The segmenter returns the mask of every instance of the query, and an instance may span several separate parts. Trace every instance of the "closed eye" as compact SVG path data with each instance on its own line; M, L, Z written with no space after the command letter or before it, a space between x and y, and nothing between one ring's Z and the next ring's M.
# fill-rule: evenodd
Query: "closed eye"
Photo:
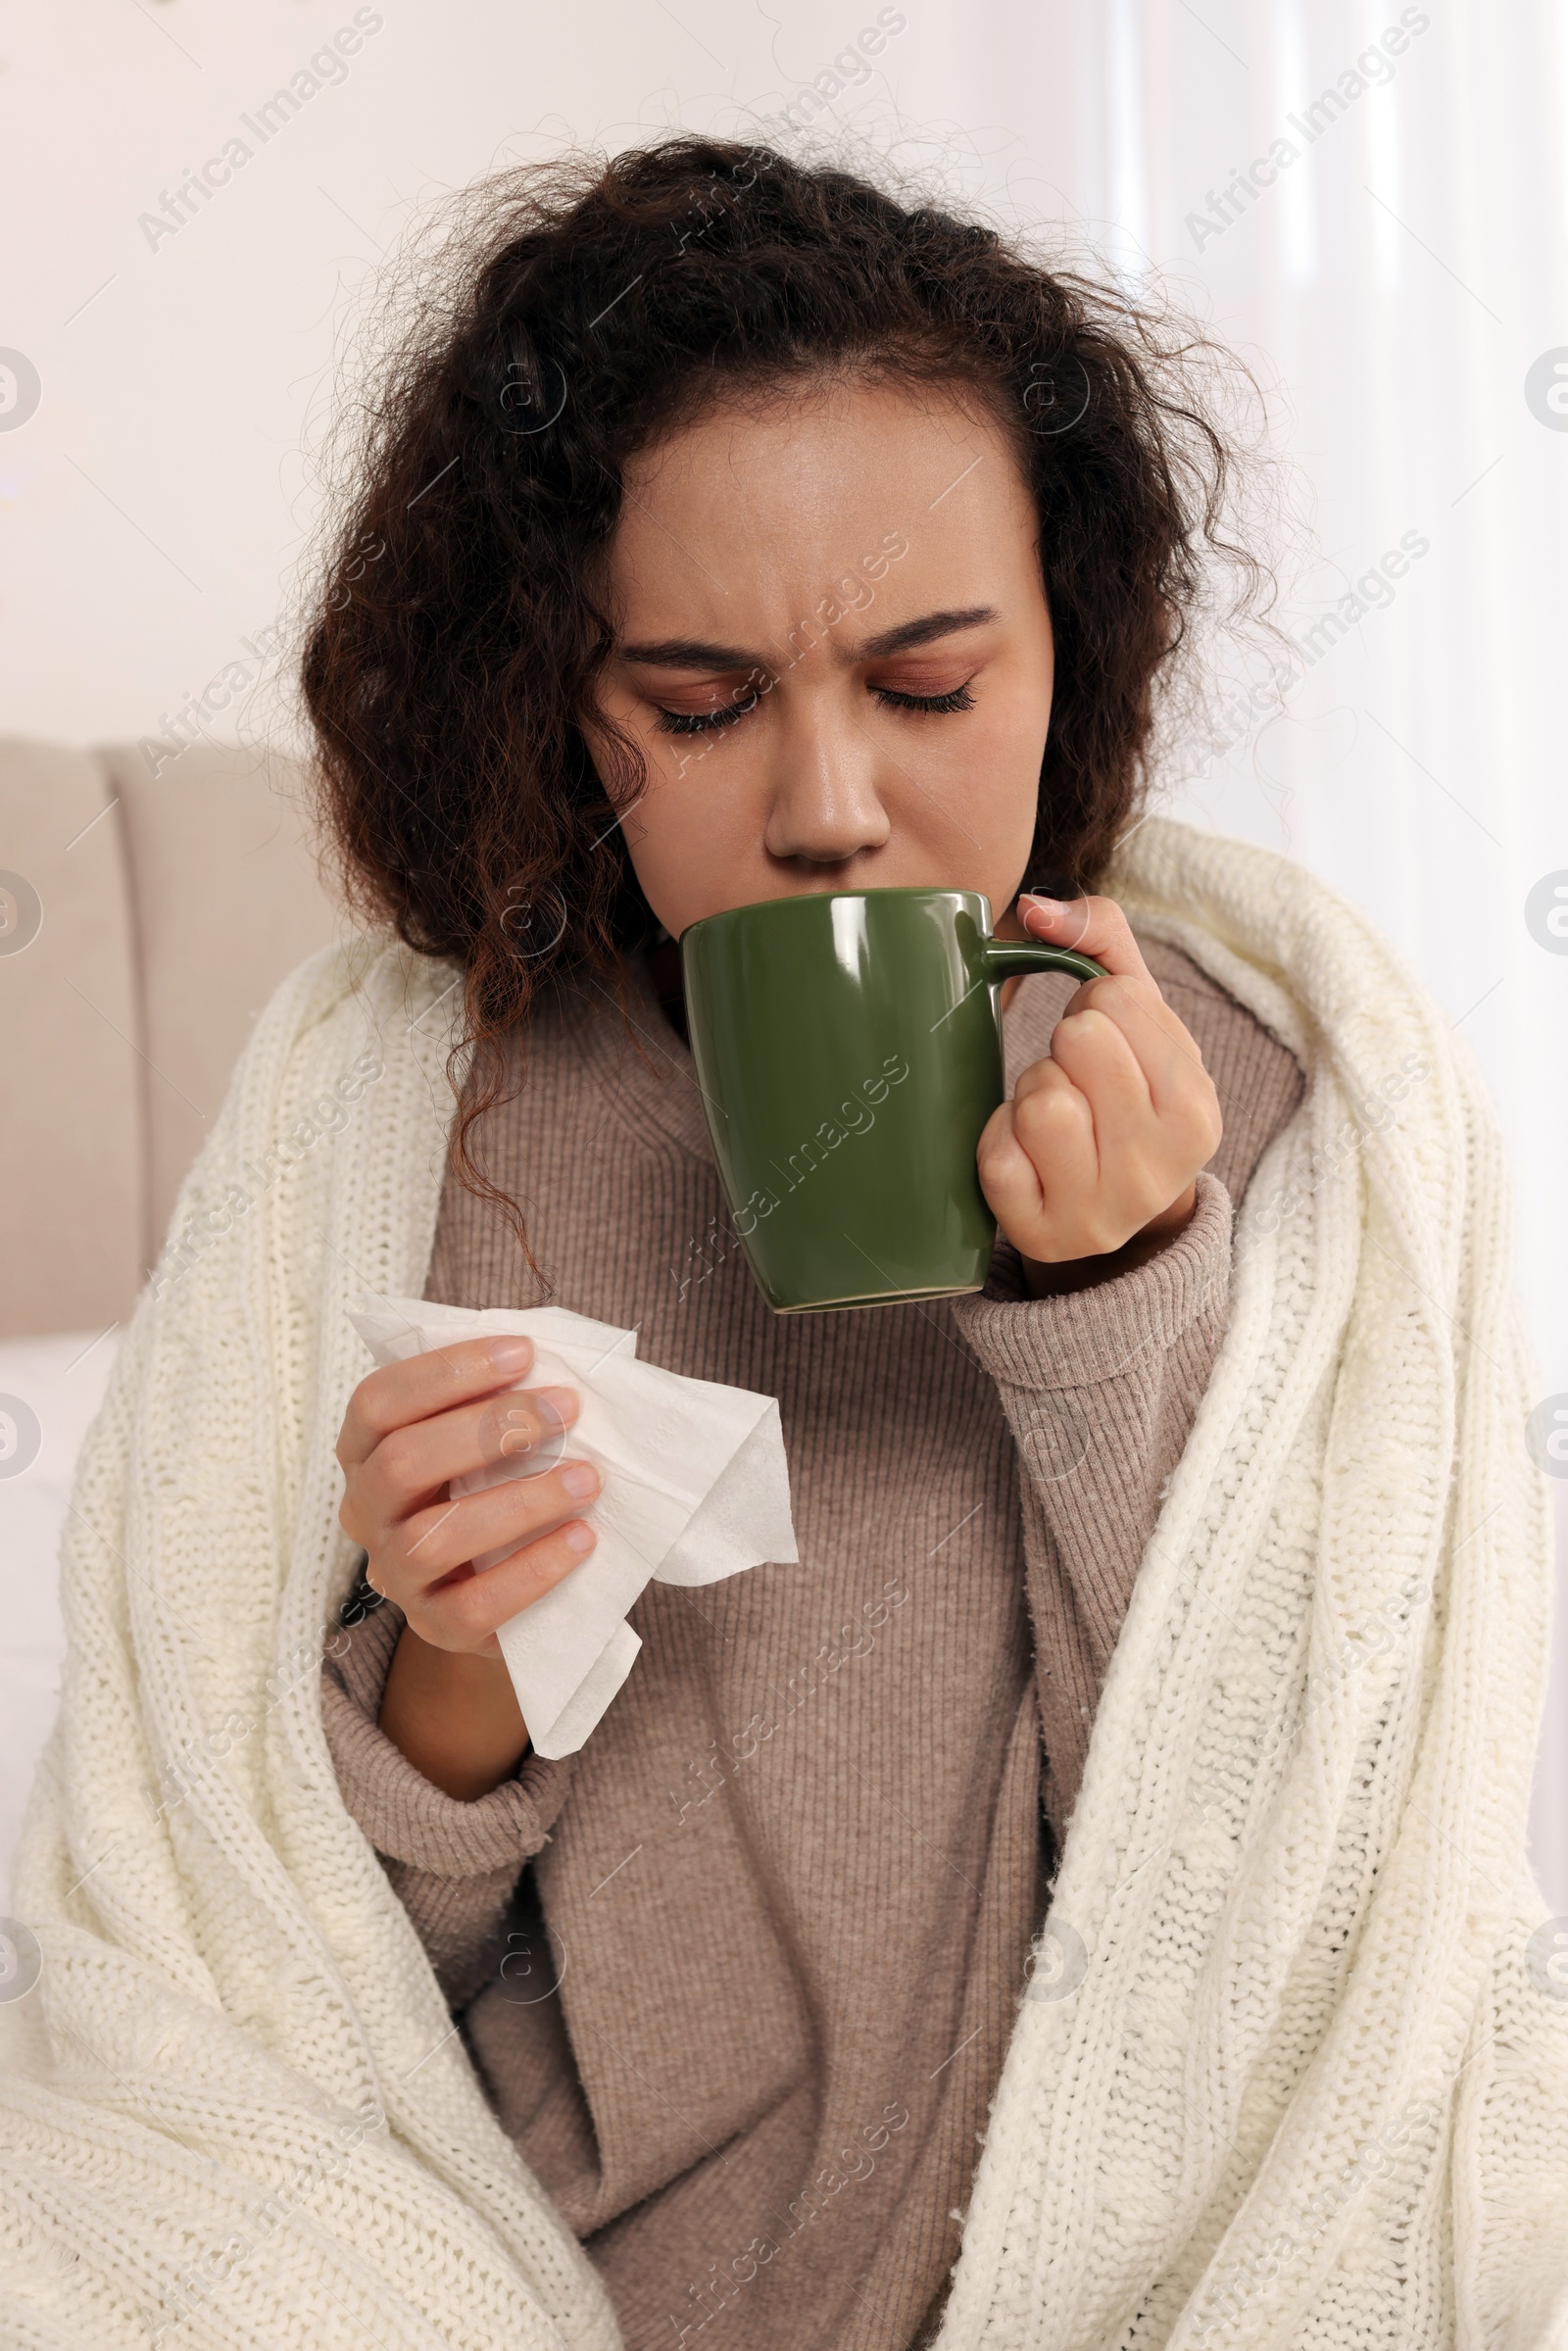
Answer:
M880 706L931 713L945 713L968 710L974 707L974 698L967 683L945 694L932 697L919 697L893 689L877 688L873 689Z
M657 722L659 730L681 735L689 735L732 725L756 708L760 698L760 693L754 690L744 700L707 712L693 713L672 711L659 705Z
M755 690L743 700L707 712L677 712L658 705L657 726L662 731L679 735L691 735L731 726L757 707L760 697ZM967 683L939 696L918 696L894 689L878 687L871 689L881 707L922 713L947 714L973 709L975 699Z

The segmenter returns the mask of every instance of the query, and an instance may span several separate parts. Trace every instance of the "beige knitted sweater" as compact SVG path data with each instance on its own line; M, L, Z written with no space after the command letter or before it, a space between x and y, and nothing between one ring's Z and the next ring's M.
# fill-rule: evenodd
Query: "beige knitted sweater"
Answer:
M1188 1231L1146 1266L1074 1296L1027 1300L1005 1244L979 1298L810 1317L771 1315L731 1237L690 1061L639 963L627 973L634 1041L606 994L585 982L536 1011L525 1085L484 1141L490 1172L521 1202L548 1289L534 1282L500 1219L449 1178L424 1295L463 1306L558 1304L637 1330L643 1359L779 1397L800 1556L696 1592L652 1582L630 1617L645 1645L630 1679L581 1753L557 1763L529 1755L492 1794L463 1804L423 1780L375 1726L401 1612L380 1608L323 1676L323 1721L345 1798L410 1911L499 2116L607 2281L630 2351L908 2351L931 2333L959 2242L957 2226L1102 1681L1166 1478L1181 1453L1226 1323L1232 1204L1300 1096L1300 1071L1288 1051L1179 951L1145 941L1150 967L1198 1043L1219 1090L1226 1127ZM1071 982L1027 978L1004 1019L1008 1082L1044 1052Z

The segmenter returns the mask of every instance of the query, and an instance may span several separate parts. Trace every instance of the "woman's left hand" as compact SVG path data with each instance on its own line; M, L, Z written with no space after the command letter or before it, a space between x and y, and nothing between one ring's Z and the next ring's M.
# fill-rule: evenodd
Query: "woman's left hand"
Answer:
M1187 1225L1196 1207L1196 1176L1213 1154L1223 1133L1219 1101L1194 1039L1162 998L1119 906L1094 895L1065 903L1024 896L1017 903L1018 917L1029 937L1080 950L1104 965L1108 976L1081 984L1051 1038L1051 1055L1030 1065L983 1130L976 1156L982 1189L1003 1233L1019 1250L1030 1295L1041 1296L1122 1270L1124 1262L1079 1270L1082 1262L1126 1252L1125 1263L1141 1262Z

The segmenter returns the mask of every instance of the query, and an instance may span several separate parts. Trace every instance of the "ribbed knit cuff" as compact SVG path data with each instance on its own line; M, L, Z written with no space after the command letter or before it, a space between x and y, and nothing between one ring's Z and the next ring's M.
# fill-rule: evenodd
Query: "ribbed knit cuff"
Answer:
M346 1807L377 1852L437 1877L462 1881L509 1866L517 1871L547 1841L569 1786L575 1758L546 1759L529 1750L512 1775L484 1796L467 1802L449 1796L419 1773L378 1727L377 1718L386 1678L404 1620L402 1610L388 1600L355 1628L346 1654L322 1665L322 1724Z
M1152 1373L1200 1318L1228 1301L1232 1210L1229 1193L1210 1173L1199 1174L1195 1214L1181 1234L1143 1264L1092 1288L1035 1299L1025 1296L1017 1250L1000 1238L990 1278L983 1292L951 1301L956 1324L990 1376L1009 1388L1040 1392L1088 1387L1115 1378L1146 1357Z

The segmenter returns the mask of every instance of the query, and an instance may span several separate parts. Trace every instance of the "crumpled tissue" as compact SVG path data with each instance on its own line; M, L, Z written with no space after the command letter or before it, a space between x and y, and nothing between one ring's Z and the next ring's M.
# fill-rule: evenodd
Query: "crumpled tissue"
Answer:
M541 1473L561 1457L587 1458L602 1474L601 1494L584 1514L599 1536L595 1549L560 1583L498 1629L498 1638L535 1751L558 1758L580 1749L627 1677L642 1643L624 1619L650 1579L691 1587L712 1583L757 1564L798 1562L778 1400L740 1389L684 1377L636 1358L636 1334L558 1307L470 1310L422 1300L365 1297L350 1311L378 1365L471 1339L525 1333L534 1342L534 1362L514 1387L570 1386L581 1400L579 1415L548 1459L504 1457L449 1484L453 1500L508 1479ZM473 1562L484 1570L519 1546L513 1544Z

